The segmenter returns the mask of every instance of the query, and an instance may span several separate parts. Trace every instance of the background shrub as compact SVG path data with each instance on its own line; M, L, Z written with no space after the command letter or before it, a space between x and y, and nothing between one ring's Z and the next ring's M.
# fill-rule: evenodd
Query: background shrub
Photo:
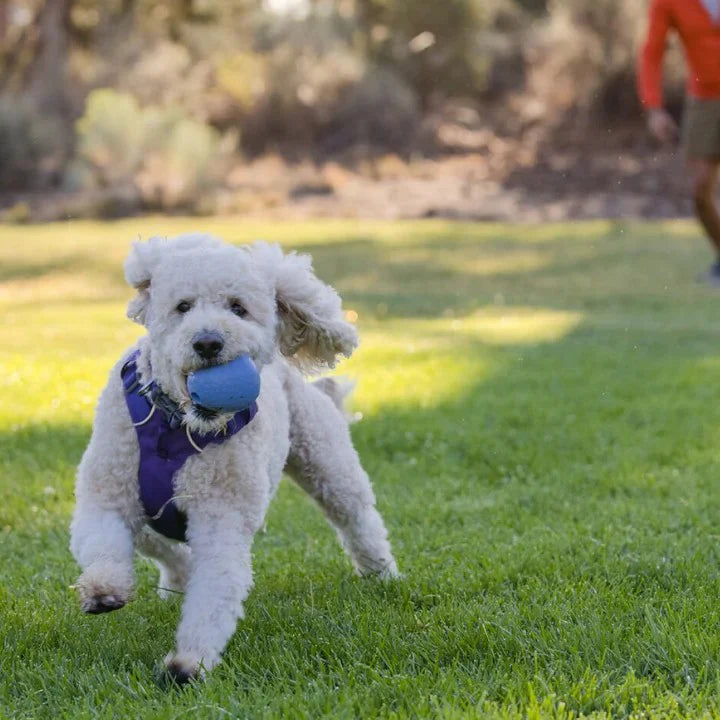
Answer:
M40 115L27 103L14 98L0 98L0 190L27 190L41 187L49 182L60 163L60 152L56 139L56 123Z
M77 123L78 143L77 160L72 169L71 181L88 189L132 186L137 190L146 208L171 209L192 207L201 192L212 189L221 176L224 155L219 133L207 124L185 116L180 109L151 106L142 109L132 96L108 88L92 91L88 97L85 113Z

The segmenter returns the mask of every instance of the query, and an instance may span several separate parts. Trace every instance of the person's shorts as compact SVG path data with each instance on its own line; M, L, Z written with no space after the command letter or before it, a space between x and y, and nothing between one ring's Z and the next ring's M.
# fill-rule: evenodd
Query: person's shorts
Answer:
M683 123L682 138L685 153L688 157L707 158L720 158L720 98L714 99L707 99L689 98L686 106Z

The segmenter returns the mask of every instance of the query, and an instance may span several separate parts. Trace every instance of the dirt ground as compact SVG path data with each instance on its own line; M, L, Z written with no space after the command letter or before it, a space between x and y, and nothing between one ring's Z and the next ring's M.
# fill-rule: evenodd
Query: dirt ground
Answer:
M447 153L433 158L422 157L402 159L396 155L376 156L370 160L361 147L352 158L320 162L289 163L277 155L267 155L249 162L239 163L228 172L225 188L214 195L198 212L286 218L337 217L379 218L383 219L437 217L478 220L539 222L557 220L603 218L672 218L691 214L681 151L662 150L645 141L605 147L597 141L589 144L554 142L552 151L533 148L530 143L502 139L489 134L484 142L476 142L471 151ZM61 193L0 197L5 221L38 221L83 217L113 217L142 211L133 197L116 192L112 195L76 196Z
M404 161L394 155L360 163L352 169L338 163L327 163L319 167L303 166L288 167L277 158L264 158L237 169L231 177L238 197L247 196L247 212L293 217L323 216L397 218L440 217L481 220L536 221L600 218L667 218L689 215L690 209L681 153L647 147L605 151L601 146L557 149L550 153L526 154L521 146L498 142L498 146L485 152Z

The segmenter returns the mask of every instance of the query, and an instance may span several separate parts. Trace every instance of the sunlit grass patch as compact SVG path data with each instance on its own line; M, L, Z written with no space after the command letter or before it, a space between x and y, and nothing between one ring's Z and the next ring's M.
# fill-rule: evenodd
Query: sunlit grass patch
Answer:
M461 318L452 319L449 324L450 332L479 340L487 344L502 345L529 345L560 340L580 325L583 317L583 313L536 308L500 308L496 306L482 308L471 315Z
M430 407L460 399L465 392L473 392L478 385L486 381L493 371L494 362L491 353L483 350L483 346L534 345L538 343L557 341L577 327L582 319L582 314L531 308L500 308L492 306L482 308L471 315L459 318L447 317L428 319L389 320L379 324L372 324L363 334L363 346L356 358L346 365L351 375L360 367L362 371L355 400L369 412L380 412L384 406L394 405Z

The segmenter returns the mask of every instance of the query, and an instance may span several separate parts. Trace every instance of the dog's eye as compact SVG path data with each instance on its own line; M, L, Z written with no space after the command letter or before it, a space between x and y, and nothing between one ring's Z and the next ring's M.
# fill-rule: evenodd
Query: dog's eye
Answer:
M245 316L247 314L247 310L245 308L241 303L237 301L233 301L230 306L231 311L238 316L241 317Z
M186 313L192 308L192 304L188 301L183 300L175 307L176 311L182 314Z

